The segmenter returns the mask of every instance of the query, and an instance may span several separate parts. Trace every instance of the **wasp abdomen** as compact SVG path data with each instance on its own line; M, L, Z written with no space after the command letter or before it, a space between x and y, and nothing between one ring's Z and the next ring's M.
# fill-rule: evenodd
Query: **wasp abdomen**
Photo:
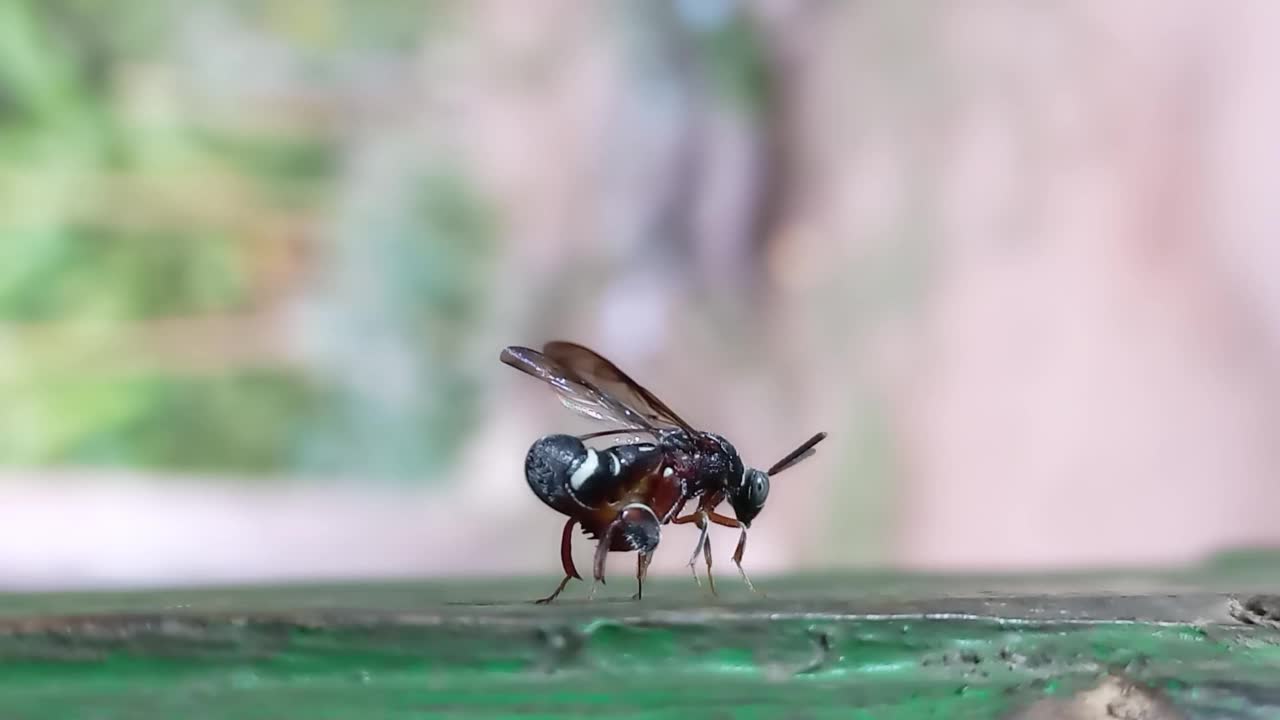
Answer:
M564 514L572 514L584 508L592 508L617 499L624 479L649 471L661 463L661 455L656 445L643 443L616 446L605 450L588 449L578 437L558 434L541 438L531 447L526 459L526 478L532 490L544 503Z
M569 492L568 479L574 469L581 465L585 458L587 449L578 438L567 435L549 435L538 440L531 447L526 458L525 469L527 482L537 497L550 507L564 514L572 514L580 509L580 505Z

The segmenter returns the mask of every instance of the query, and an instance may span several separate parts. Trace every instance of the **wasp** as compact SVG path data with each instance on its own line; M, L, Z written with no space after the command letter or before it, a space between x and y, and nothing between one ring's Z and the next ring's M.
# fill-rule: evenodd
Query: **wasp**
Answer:
M525 474L529 487L542 502L567 517L561 536L560 556L565 576L551 595L536 602L552 602L573 578L581 580L570 551L575 524L598 543L594 554L592 594L604 580L608 552L637 552L635 600L642 598L645 577L664 525L695 524L701 533L688 564L700 586L696 566L699 553L704 557L711 591L715 594L708 529L712 523L741 531L733 560L747 588L756 591L742 565L748 529L768 500L771 478L809 457L827 433L819 432L764 471L746 466L735 447L721 435L695 429L652 393L599 354L579 344L553 340L539 351L519 346L506 347L500 361L549 385L566 408L613 427L583 435L551 434L536 440L525 457ZM626 435L626 441L599 450L586 443L596 438ZM687 503L697 500L696 509L681 516ZM732 516L717 511L727 500Z

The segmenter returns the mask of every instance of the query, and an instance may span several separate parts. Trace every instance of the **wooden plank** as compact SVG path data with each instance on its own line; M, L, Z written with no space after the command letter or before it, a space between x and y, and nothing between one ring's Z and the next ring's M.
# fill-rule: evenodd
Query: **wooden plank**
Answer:
M711 598L687 580L656 580L639 604L618 597L632 589L616 579L605 597L538 606L526 601L544 593L553 579L192 590L155 592L2 596L0 602L0 717L346 718L609 717L961 718L1002 717L1040 701L1123 681L1167 702L1167 713L1148 718L1280 717L1280 634L1263 615L1280 609L1250 587L1236 594L1208 588L1227 576L1095 576L1040 578L935 578L881 574L841 577L817 576L768 579L769 598L754 597L722 577L722 598ZM1044 714L1026 717L1089 718L1093 715Z

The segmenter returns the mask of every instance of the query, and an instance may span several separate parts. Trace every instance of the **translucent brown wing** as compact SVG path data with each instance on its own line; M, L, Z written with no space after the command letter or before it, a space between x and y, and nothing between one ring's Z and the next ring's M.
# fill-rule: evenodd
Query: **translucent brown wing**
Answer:
M580 378L577 373L544 354L532 349L518 346L504 348L501 354L502 362L549 384L555 391L562 404L571 410L595 420L618 423L628 428L650 432L657 430L644 413L631 407L619 398L610 395Z
M543 346L543 354L571 373L572 378L584 384L597 389L605 395L617 400L636 411L652 423L676 427L694 434L694 429L651 392L632 379L611 362L588 348L571 342L553 341Z

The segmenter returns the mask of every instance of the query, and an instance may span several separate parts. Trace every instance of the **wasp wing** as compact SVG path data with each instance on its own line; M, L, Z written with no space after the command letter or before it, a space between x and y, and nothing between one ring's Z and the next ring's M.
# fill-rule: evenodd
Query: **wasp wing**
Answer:
M691 433L697 432L656 396L631 378L613 363L586 347L566 341L552 341L543 346L543 354L557 362L559 366L571 372L573 378L600 391L632 409L652 423L679 428Z
M577 374L554 359L533 349L512 345L501 352L501 362L551 385L563 405L573 411L598 421L618 423L632 429L651 432L655 430L651 422L641 412L585 381Z

